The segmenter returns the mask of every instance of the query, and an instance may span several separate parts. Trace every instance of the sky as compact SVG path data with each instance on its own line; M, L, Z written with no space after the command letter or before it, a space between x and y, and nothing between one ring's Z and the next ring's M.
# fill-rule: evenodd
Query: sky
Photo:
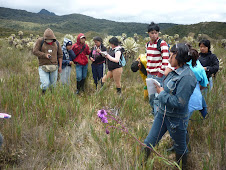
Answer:
M100 19L104 19L122 22L130 22L149 23L153 21L157 23L164 23L187 24L193 24L201 22L209 22L211 21L226 22L226 0L154 0L110 0L34 0L0 0L0 7L4 7L9 8L25 10L29 12L33 12L36 13L43 9L53 12L57 15L66 15L75 13L89 16Z

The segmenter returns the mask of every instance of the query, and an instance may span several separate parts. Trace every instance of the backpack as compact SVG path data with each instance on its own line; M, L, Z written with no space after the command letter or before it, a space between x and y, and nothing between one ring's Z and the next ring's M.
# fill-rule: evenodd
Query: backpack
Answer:
M158 51L162 52L161 51L161 46L160 45L163 40L162 39L158 39L157 46ZM170 53L170 46L167 42L166 44L168 45L168 49ZM147 48L148 46L150 42L150 40L147 44Z
M126 65L126 61L123 53L124 49L122 51L120 48L121 54L119 61L119 65L121 66L125 66ZM114 52L118 51L120 50L117 50Z
M43 38L41 43L40 50L41 52L41 49L44 43L44 38ZM55 43L56 42L58 50L57 48L58 51L59 48L59 43L56 39Z
M119 62L119 65L124 66L126 65L126 61L124 56L122 52Z

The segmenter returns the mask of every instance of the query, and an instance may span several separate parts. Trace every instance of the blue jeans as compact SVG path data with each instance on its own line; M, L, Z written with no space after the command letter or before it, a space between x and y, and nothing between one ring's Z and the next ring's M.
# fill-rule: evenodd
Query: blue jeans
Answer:
M164 116L163 114L157 113L154 119L154 122L150 131L144 142L147 146L151 147L151 145L154 147L160 141L162 137L166 132L168 130L171 137L174 141L175 150L177 154L183 154L189 152L187 151L186 138L188 122L188 117L183 118L177 117Z
M76 66L76 78L79 83L81 80L86 78L87 76L88 64L85 65L85 66L77 64L76 64L75 68Z
M158 93L154 94L149 95L149 102L153 110L152 113L155 117L156 114L156 106L157 108L156 104L158 104L158 98L157 100ZM164 78L165 78L165 76L161 77L159 77L155 75L148 74L147 77L148 78L152 78L158 81L161 85L162 86Z
M103 77L103 64L93 64L91 65L92 67L92 71L93 75L94 83L97 84L99 80Z
M63 85L65 84L69 85L70 83L70 78L71 70L71 66L66 66L63 70L62 68L62 72L60 74L60 79Z
M55 87L56 85L58 73L58 69L52 72L47 72L43 71L41 67L43 66L39 66L39 71L40 81L41 83L40 88L43 90L45 90L51 86Z

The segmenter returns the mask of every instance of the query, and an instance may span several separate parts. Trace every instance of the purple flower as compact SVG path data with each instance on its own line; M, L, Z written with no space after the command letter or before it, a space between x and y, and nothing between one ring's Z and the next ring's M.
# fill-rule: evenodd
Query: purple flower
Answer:
M97 114L100 119L101 117L101 119L105 117L106 114L107 116L107 112L103 109L101 110L99 110Z
M102 117L104 118L101 118L102 122L104 123L108 123L108 121L106 117Z
M106 134L109 134L110 132L107 128L106 130Z

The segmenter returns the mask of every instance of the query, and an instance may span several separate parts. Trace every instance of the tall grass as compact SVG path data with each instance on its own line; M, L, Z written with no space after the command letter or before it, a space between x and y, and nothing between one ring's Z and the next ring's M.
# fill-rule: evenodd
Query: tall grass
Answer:
M124 67L122 81L122 96L117 95L115 87L113 82L107 82L102 90L99 86L97 92L93 82L90 64L89 66L85 92L79 96L75 95L76 87L76 79L74 66L72 70L71 83L69 87L65 87L58 83L56 88L51 92L49 89L46 94L42 95L39 87L38 62L37 58L28 51L20 51L16 49L9 51L4 41L0 41L0 111L10 113L13 117L8 120L0 119L0 131L4 137L4 144L0 154L0 167L7 169L15 168L22 169L51 169L55 168L62 169L141 169L140 146L138 143L127 135L117 130L111 130L110 134L106 136L104 126L97 118L97 110L101 109L105 107L116 113L131 132L139 139L143 141L150 129L153 118L150 114L151 109L147 101L143 101L143 83L139 75L130 71L131 60L127 61L127 66ZM207 98L207 103L209 107L209 118L205 120L201 120L198 112L193 115L193 119L197 119L200 121L192 121L189 125L191 151L189 161L191 169L223 169L225 166L225 140L224 136L225 130L225 118L224 114L225 92L225 67L217 75L214 81L214 89ZM170 144L170 139L168 134L155 149L170 160L175 160L174 156L164 151ZM149 162L148 167L156 169L171 169L168 165L156 158L156 155L152 154ZM217 48L214 53L225 62L225 49Z

